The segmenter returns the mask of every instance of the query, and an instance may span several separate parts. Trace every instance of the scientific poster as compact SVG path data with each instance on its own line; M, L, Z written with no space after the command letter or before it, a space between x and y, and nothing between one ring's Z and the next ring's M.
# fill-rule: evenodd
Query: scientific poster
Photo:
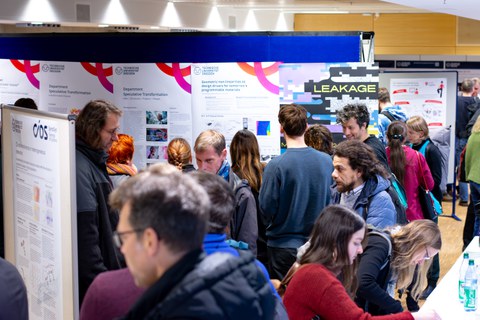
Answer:
M134 164L140 169L151 163L167 160L167 146L170 140L176 137L182 137L192 144L191 88L190 81L190 64L168 63L152 63L148 64L115 64L115 104L123 110L121 132L133 136L135 142Z
M192 64L192 93L194 97L192 103L193 125L193 133L194 139L203 131L207 129L217 130L225 136L228 148L235 133L239 130L246 128L256 134L260 149L262 160L267 160L272 156L280 154L280 127L278 121L278 82L279 76L278 67L280 63L264 62L254 63L218 63Z
M62 62L42 61L41 65L40 80L42 84L40 90L40 98L42 107L47 111L65 114L77 113L91 100L100 99L113 101L112 64L80 62Z
M321 124L327 127L332 132L335 142L343 140L343 134L341 126L336 124L336 112L347 104L352 103L361 103L366 104L371 114L371 119L368 131L373 134L378 134L378 104L377 97L379 74L378 66L368 63L316 63L294 64L289 63L280 65L280 104L286 104L295 103L303 106L308 110L308 124Z
M446 106L447 96L446 92L447 82L446 78L395 78L390 80L390 92L392 104L401 106L405 111L408 117L416 115L422 116L430 126L437 127L442 127L446 125Z
M38 79L38 76L40 68L40 63L38 62L27 60L14 60L0 59L0 103L9 104L13 105L15 101L21 98L30 98L34 100L39 107L39 93L40 83Z
M13 205L15 232L15 256L16 266L24 280L27 287L30 319L56 319L60 320L63 313L63 297L61 289L62 281L62 257L61 246L62 242L60 222L60 177L57 171L59 167L58 161L60 149L58 141L58 129L56 122L27 115L12 114L11 125L13 175L13 193L15 201Z

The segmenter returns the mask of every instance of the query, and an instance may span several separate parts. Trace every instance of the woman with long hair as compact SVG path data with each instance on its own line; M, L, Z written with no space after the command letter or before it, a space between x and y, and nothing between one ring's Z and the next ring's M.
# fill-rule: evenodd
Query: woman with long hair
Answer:
M257 259L266 265L268 262L267 255L266 232L266 225L260 213L259 202L258 200L259 192L262 182L263 171L265 164L260 161L260 152L258 142L256 137L251 131L244 129L237 132L234 136L231 142L230 147L231 167L234 173L239 177L246 180L250 187L256 203L257 211L258 236L257 243Z
M191 148L189 144L185 139L181 138L173 138L168 145L167 150L168 163L172 164L179 170L183 172L187 172L194 171L195 169L192 163L192 155Z
M344 320L357 319L376 319L376 317L366 313L353 302L352 297L356 289L357 256L363 252L362 246L366 232L366 225L363 219L354 211L344 206L338 205L333 205L327 207L321 212L314 225L311 236L310 245L300 259L298 267L290 270L282 284L285 290L284 297L284 303L290 319L340 319ZM413 313L405 312L384 316L380 319L434 319L438 316L432 311L427 311L420 313Z
M407 126L404 122L398 121L394 121L388 126L387 133L388 145L386 149L387 158L390 168L404 188L406 193L408 207L406 211L407 219L411 221L424 218L419 198L419 186L432 190L434 186L434 181L428 165L425 159L422 155L405 144L407 137Z
M402 227L384 231L374 230L369 232L367 244L361 256L357 275L359 284L355 300L360 307L372 314L379 315L399 312L403 310L400 302L394 299L394 289L405 290L411 283L415 283L410 290L410 295L416 300L425 284L426 275L433 258L437 256L442 244L440 230L435 222L423 219L413 221ZM414 271L418 265L418 271Z
M421 153L425 158L432 175L434 182L434 186L431 192L439 202L441 204L443 196L440 186L442 181L442 174L443 170L442 155L439 149L432 141L429 136L429 129L427 123L423 117L419 116L412 116L406 121L407 127L407 135L413 149ZM433 259L428 275L428 284L419 299L426 299L436 286L440 273L440 266L439 257L437 254ZM438 223L438 219L434 222Z

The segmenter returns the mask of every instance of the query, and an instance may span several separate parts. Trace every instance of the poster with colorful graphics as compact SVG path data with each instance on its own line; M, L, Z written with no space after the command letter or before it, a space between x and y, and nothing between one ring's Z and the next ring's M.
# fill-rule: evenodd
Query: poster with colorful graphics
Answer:
M392 104L401 106L405 111L408 117L416 115L422 116L427 122L429 126L436 127L442 127L446 125L446 110L447 96L446 92L447 82L446 78L441 77L437 78L395 78L390 80L390 94Z
M146 64L118 64L114 66L115 72L114 81L116 90L115 95L115 104L123 110L121 132L131 135L134 139L135 149L133 162L138 168L142 168L151 163L167 160L167 145L173 138L180 137L185 139L192 145L192 122L190 73L190 64L170 63L148 63Z
M0 103L13 105L19 98L28 98L33 99L37 106L40 108L39 99L39 95L40 83L38 77L40 67L40 63L38 62L27 60L16 60L0 59Z
M192 93L194 97L192 103L193 125L193 133L194 137L198 136L201 132L207 129L213 129L219 131L225 136L228 148L233 137L237 131L246 128L256 134L260 149L262 159L266 160L280 153L280 127L277 119L279 110L278 97L279 62L256 62L254 63L218 63L192 64Z
M366 104L371 114L369 133L378 134L378 104L377 97L379 74L378 66L370 63L319 63L297 64L288 63L280 65L280 105L294 103L301 105L307 109L308 124L321 124L325 126L332 132L335 142L343 140L342 127L336 123L336 112L347 104L352 103L359 103ZM282 147L286 146L282 142Z
M47 111L65 114L77 113L91 100L100 99L112 101L113 97L113 89L112 76L113 72L111 64L80 62L63 62L41 61L40 80L42 84L40 90L40 100L42 105Z

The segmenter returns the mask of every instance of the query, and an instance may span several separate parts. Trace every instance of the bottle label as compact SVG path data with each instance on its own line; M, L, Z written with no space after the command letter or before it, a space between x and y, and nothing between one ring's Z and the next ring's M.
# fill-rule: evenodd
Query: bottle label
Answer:
M464 285L464 281L460 280L459 281L459 285L458 290L460 303L461 301L463 304L463 302L465 298Z
M465 297L464 306L465 310L471 311L475 311L476 309L476 290L475 288L465 287L464 291L465 293Z

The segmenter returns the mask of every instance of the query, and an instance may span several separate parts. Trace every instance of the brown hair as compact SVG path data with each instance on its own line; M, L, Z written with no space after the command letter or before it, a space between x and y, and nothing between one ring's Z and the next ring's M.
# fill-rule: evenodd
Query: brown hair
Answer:
M391 102L390 97L390 95L388 89L384 87L380 87L378 91L378 101L384 103Z
M230 154L232 162L232 170L241 178L247 180L252 190L259 192L262 181L263 167L264 167L260 161L260 153L258 143L255 135L251 131L244 129L237 132L232 139L230 146Z
M114 114L120 117L123 112L110 102L103 100L92 100L86 104L86 105L80 112L75 123L75 133L76 137L82 140L91 147L95 149L102 149L102 142L100 132L103 128L109 115Z
M168 163L169 163L175 166L180 170L182 170L183 165L189 164L192 160L191 148L189 144L185 139L181 138L174 138L169 142L167 149Z
M288 136L295 137L301 136L304 134L307 127L307 113L306 109L302 106L295 104L290 104L281 106L278 116L278 120L284 131Z
M317 124L308 127L305 133L305 143L309 146L319 151L321 151L331 155L333 154L333 138L331 133L329 129L323 125Z
M320 264L335 273L341 272L343 285L351 297L357 289L356 273L358 265L357 258L352 265L348 254L348 245L354 233L361 230L367 231L365 221L356 212L349 208L341 205L329 205L320 214L314 224L310 239L310 245L303 255L298 264L292 268L282 282L279 290L279 294L283 294L286 287L298 268L306 264L313 263Z
M407 127L405 123L400 121L392 121L387 130L388 146L390 150L389 164L392 171L401 184L404 187L406 158L405 153L403 149L403 145L406 139L407 133Z

